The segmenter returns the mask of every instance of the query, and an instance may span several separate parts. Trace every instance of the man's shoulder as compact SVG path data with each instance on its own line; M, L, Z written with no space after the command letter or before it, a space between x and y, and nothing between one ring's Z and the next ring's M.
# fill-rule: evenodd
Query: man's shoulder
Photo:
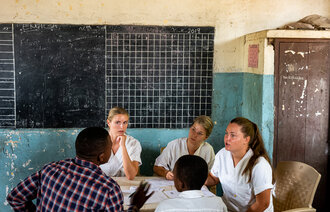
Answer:
M105 175L99 167L94 164L87 161L80 160L76 158L77 159L68 159L52 162L44 166L42 172L47 175L53 175L53 172L62 173L62 174L76 176L71 178L72 180L77 179L84 181L86 183L95 187L102 188L102 187L107 189L119 191L120 188L116 181L109 177Z
M54 161L44 165L42 169L42 170L56 167L64 167L68 166L67 167L72 163L73 159L66 159L64 160Z

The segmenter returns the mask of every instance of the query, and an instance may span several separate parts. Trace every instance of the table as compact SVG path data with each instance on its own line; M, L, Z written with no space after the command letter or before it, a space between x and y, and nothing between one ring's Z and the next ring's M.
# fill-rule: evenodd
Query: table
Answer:
M168 184L172 184L173 185L169 185L161 186L164 191L167 191L176 190L173 181L169 181L162 177L152 176L138 176L133 179L135 180L129 180L125 177L112 177L120 186L124 196L124 209L126 210L128 209L129 199L129 195L133 192L132 188L138 187L140 183L142 180L151 181L158 181L158 179L160 183ZM160 202L154 202L150 203L149 199L140 210L141 211L154 211L159 203ZM167 198L169 197L165 195L166 199ZM153 198L154 194L152 197L149 198Z
M159 203L165 199L174 198L179 194L176 189L173 181L167 180L163 177L149 176L138 176L133 180L129 180L125 177L112 177L120 186L124 196L124 209L127 210L130 203L129 195L133 193L140 183L143 180L147 181L151 186L149 191L156 191L148 200L140 210L141 211L154 211ZM216 196L211 192L209 191L206 186L203 186L202 190L205 196Z

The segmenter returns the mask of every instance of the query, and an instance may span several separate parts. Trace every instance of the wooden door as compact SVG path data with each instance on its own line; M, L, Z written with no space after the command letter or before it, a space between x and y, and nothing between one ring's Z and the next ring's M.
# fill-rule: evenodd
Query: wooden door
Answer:
M320 211L326 211L326 198L330 193L326 193L327 171L328 154L329 144L328 138L329 128L329 98L330 46L330 40L281 39L275 40L275 126L273 163L275 168L278 161L283 161L287 160L300 161L309 164L321 173L322 177L314 199L313 206Z

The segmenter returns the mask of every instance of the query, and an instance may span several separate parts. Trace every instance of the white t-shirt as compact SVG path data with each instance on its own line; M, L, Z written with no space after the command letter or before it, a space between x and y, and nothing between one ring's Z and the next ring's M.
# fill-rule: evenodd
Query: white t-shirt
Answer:
M157 157L154 165L164 167L166 170L173 171L176 162L181 156L189 154L187 146L187 138L179 138L169 142L167 146L159 156ZM210 144L206 142L202 142L199 148L195 151L194 155L200 156L201 157L207 162L209 171L211 169L214 162L214 158L215 156L213 148Z
M214 176L218 177L221 183L223 191L223 196L222 198L228 209L228 211L246 211L256 200L256 195L260 193L265 190L273 188L272 179L272 169L270 165L264 157L259 157L255 165L252 170L251 182L247 184L248 180L248 174L244 174L242 177L242 173L252 155L253 155L253 151L250 148L248 151L235 167L233 161L231 153L223 148L216 155L214 164L211 170L211 172ZM264 211L273 211L272 195L271 198L269 207Z
M185 212L189 212L193 211L197 212L201 212L205 211L210 212L225 212L228 210L227 209L221 198L216 196L210 197L206 197L204 196L202 191L200 190L187 190L189 191L184 191L179 194L178 198L170 199L165 200L160 203L159 204L156 209L155 212L172 212L176 211Z
M100 167L105 174L112 177L125 176L123 165L122 152L122 147L120 146L115 155L112 150L111 155L108 162L104 164L100 165ZM140 166L142 164L141 157L142 148L138 140L131 136L127 135L126 134L126 139L125 143L128 154L131 160L132 161L138 161Z

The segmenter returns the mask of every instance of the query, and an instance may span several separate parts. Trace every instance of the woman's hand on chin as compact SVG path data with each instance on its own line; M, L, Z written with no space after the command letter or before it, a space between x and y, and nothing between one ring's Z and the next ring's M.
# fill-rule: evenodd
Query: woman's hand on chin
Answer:
M125 147L126 136L125 135L121 135L116 138L116 142L120 142L119 143L121 147Z

